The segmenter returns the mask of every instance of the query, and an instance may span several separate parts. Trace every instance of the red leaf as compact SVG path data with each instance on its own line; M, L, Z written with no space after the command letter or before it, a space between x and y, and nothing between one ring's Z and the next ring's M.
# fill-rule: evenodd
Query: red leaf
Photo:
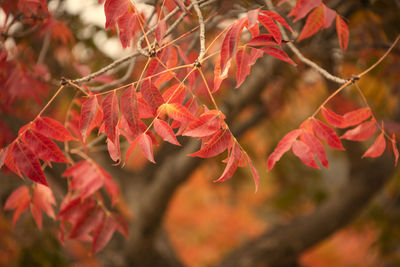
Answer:
M203 137L208 136L213 134L220 129L221 125L221 118L218 113L211 111L207 111L209 112L206 112L201 115L188 125L182 135L186 136L199 137Z
M141 87L141 91L143 99L153 108L156 109L164 103L164 99L163 99L161 94L157 87L155 87L153 83L149 80L145 80L142 84Z
M256 36L249 41L246 45L253 46L265 46L274 45L278 45L274 38L271 34L263 34Z
M79 214L79 216L76 221L70 233L69 238L76 238L83 237L94 231L101 224L103 220L105 215L103 209L94 207L86 212Z
M118 140L116 140L117 135L116 133L118 121L119 112L118 101L116 94L116 93L115 89L114 91L106 96L103 101L102 106L103 111L104 115L104 126L105 132L108 138L114 143Z
M282 60L291 64L294 66L298 66L297 65L294 61L293 62L290 58L284 51L274 47L262 47L261 49L263 52L268 54L278 59Z
M332 147L340 150L344 150L340 140L335 131L319 120L317 119L313 119L311 120L312 124L312 127L314 131L317 135L320 138L326 141L328 145Z
M40 210L37 206L32 203L30 203L30 207L31 213L33 217L36 224L41 231L42 228L42 214Z
M386 147L386 143L385 138L383 133L381 133L376 139L373 145L363 154L362 158L367 157L371 157L373 158L381 156L384 151Z
M239 38L244 26L247 21L246 18L242 18L235 22L232 26L227 32L224 38L221 49L220 60L220 67L221 71L220 72L224 73L227 66L227 62L232 58L235 52Z
M292 150L295 155L300 158L303 163L308 166L311 167L319 169L319 168L314 159L313 154L310 149L304 142L297 140L293 143L292 148Z
M214 93L218 91L222 82L222 81L226 79L228 75L228 71L230 67L231 63L231 61L228 61L226 67L225 67L223 72L221 72L220 63L221 60L218 60L215 65L214 70L214 89L213 87L212 93Z
M250 158L247 154L245 154L246 158L251 170L253 178L255 185L255 192L257 192L259 185L260 176L259 176L258 172L254 166Z
M27 209L31 200L29 189L27 186L21 186L12 193L7 199L5 204L4 209L7 210L15 209L13 217L13 226L14 226L20 215L23 212Z
M294 16L295 17L294 22L306 16L311 10L320 5L321 5L322 1L323 0L297 0L295 6L288 15L290 18L290 16Z
M138 106L137 97L135 89L131 86L126 90L124 92L121 96L120 104L121 106L121 111L124 118L125 118L128 125L134 137L138 135L140 131L139 126L139 117Z
M253 9L255 10L251 10L247 12L248 27L251 28L257 24L257 20L259 12L260 9Z
M180 144L177 140L173 131L169 124L162 120L156 119L154 121L154 128L158 135L160 135L162 139L176 145L180 146Z
M331 26L332 23L336 16L336 11L333 10L326 6L327 5L322 4L322 5L324 9L324 16L325 20L323 28L327 28Z
M201 149L198 151L188 155L193 157L208 158L213 157L225 151L228 147L231 141L231 136L230 132L226 129L222 129L216 133L212 138L203 144Z
M162 95L163 98L166 103L173 103L182 104L186 97L186 87L182 84L176 84L170 87L166 90L164 92Z
M307 18L305 25L302 30L299 37L298 38L298 42L309 37L313 35L317 32L324 26L325 22L324 13L324 9L322 5L320 5L320 6L313 10Z
M237 52L236 57L237 66L236 67L236 77L237 83L236 88L238 88L243 82L247 76L250 72L250 68L251 66L249 64L250 56L246 53L244 49L242 49Z
M107 29L113 26L122 15L130 8L131 4L132 3L128 0L106 0L104 7L105 17L106 15L106 21L105 28Z
M324 107L323 107L321 111L324 118L329 124L337 128L346 128L344 117Z
M141 28L139 27L138 26L137 19L137 15L134 8L131 8L126 10L126 11L122 16L118 18L118 25L120 41L124 49L125 48L130 46L130 44L131 40L136 32Z
M361 108L347 113L343 115L343 117L345 121L345 126L348 127L352 126L357 125L367 119L371 117L372 114L370 109L368 108Z
M35 152L36 156L40 158L45 161L52 161L56 162L67 163L68 161L57 145L50 139L39 133L34 131L28 130L23 136L23 141L27 144L29 148Z
M344 52L347 48L349 39L349 32L348 27L345 21L338 15L336 17L336 28L339 40L340 47Z
M113 161L118 162L120 161L120 145L118 136L117 134L117 138L114 142L107 138L107 148L109 152L110 156Z
M274 12L266 10L263 10L262 13L270 17L274 20L279 23L283 26L287 28L289 31L293 32L292 28L291 28L285 20L284 18L283 18L278 14Z
M277 146L268 158L267 163L268 170L271 170L274 166L276 162L280 160L280 159L283 155L285 153L290 149L297 138L300 134L301 130L297 129L286 134L279 142Z
M392 140L391 138L392 147L395 158L395 165L396 167L398 162L399 156L399 152L397 148L396 141L396 139L395 134L392 134Z
M9 149L8 145L7 147L0 149L0 170L4 164L8 153L8 147Z
M242 155L242 152L237 142L234 142L234 144L229 157L226 167L223 173L222 174L215 182L222 182L232 177L237 168Z
M57 205L53 194L50 188L50 187L45 186L40 184L36 184L36 185L33 189L33 196L32 201L34 205L44 212L50 217L54 219L55 219L55 215L53 207L53 205Z
M307 131L303 131L300 136L302 141L308 146L313 155L317 157L324 167L329 168L326 153L321 142L311 133Z
M87 136L89 135L93 128L94 128L100 124L102 119L102 116L96 96L90 96L86 101L82 103L81 114L81 115L79 123L80 130L83 142L85 143L86 141Z
M194 120L194 117L187 108L179 104L173 103L171 104L164 104L160 107L160 111L161 110L165 108L165 110L169 117L180 122L186 123L191 121Z
M109 241L114 233L117 227L117 224L115 220L112 216L111 216L106 215L95 231L93 240L92 244L91 253L94 254L102 250Z
M45 136L56 140L63 141L75 140L75 139L65 127L59 122L55 120L48 117L38 117L34 122L31 128Z
M46 179L41 168L41 166L37 158L31 150L24 144L17 141L12 147L12 152L11 150L12 155L16 168L26 175L29 178L34 181L48 186Z
M363 141L368 139L373 135L376 130L376 124L375 120L371 120L363 123L352 129L345 132L341 137L343 139L351 140L356 141Z
M277 43L280 45L282 40L281 39L281 35L280 31L278 27L275 23L271 17L261 14L259 14L258 19L259 21L264 27L266 29L271 33Z
M152 143L150 136L145 133L144 133L138 137L139 139L139 145L145 156L150 162L155 163L153 154Z

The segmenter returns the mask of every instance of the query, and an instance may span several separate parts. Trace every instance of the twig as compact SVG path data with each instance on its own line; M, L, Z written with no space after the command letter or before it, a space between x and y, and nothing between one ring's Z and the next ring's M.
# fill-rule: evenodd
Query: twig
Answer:
M87 82L96 77L101 75L114 68L127 61L136 57L140 55L141 54L137 51L136 51L131 54L113 62L110 64L95 72L88 75L71 81L77 84L84 83L82 82Z
M198 17L199 24L200 28L199 36L200 40L200 49L199 58L200 60L203 56L205 52L205 31L204 20L200 9L199 4L197 0L192 0L192 3L194 7L194 9Z
M327 79L340 84L344 84L348 81L346 80L341 78L337 76L333 75L326 70L319 66L314 62L305 57L297 48L294 44L289 42L287 45L294 54L304 63L314 69ZM283 39L289 40L289 38L286 32L280 24L278 24L278 26L282 35ZM271 0L264 0L266 5L271 11L275 11L273 4L272 4Z
M133 58L129 64L129 65L126 72L125 73L122 77L114 81L100 86L94 87L91 88L91 91L94 92L98 92L109 88L117 85L124 82L130 77L134 66L136 61L136 58Z

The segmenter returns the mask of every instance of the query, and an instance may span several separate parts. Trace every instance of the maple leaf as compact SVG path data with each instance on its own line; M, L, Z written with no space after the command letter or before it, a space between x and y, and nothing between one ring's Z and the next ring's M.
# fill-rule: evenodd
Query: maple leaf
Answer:
M268 170L271 170L274 166L277 161L283 156L283 154L290 150L293 144L301 132L298 128L286 134L279 142L277 146L268 158L267 163Z
M382 155L386 147L386 143L385 138L383 133L381 133L376 139L373 145L363 154L362 158L367 157L371 157L373 158L378 157Z

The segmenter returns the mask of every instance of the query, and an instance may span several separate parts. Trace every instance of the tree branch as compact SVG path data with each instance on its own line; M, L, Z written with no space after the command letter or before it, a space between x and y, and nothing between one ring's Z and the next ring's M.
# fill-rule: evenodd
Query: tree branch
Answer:
M299 59L301 61L310 67L314 69L327 79L332 81L336 83L343 84L347 82L347 80L341 78L334 75L333 75L326 70L319 66L314 62L305 57L297 48L292 42L290 42L286 44L290 49ZM278 26L281 32L283 39L290 40L283 27L279 24L278 25ZM271 11L275 11L274 7L271 1L272 0L265 0L266 5Z
M194 9L198 17L199 24L200 28L199 36L200 40L200 49L199 58L200 60L203 56L205 52L205 29L203 17L200 9L199 4L197 0L192 0L193 6L194 4Z

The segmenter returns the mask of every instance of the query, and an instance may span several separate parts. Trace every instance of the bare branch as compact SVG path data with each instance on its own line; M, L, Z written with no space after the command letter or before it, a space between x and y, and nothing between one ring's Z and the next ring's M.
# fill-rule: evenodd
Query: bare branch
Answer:
M193 6L194 4L194 9L198 17L199 24L200 28L199 36L200 40L200 49L199 58L200 60L203 56L205 52L205 30L204 21L199 5L197 0L192 0Z

